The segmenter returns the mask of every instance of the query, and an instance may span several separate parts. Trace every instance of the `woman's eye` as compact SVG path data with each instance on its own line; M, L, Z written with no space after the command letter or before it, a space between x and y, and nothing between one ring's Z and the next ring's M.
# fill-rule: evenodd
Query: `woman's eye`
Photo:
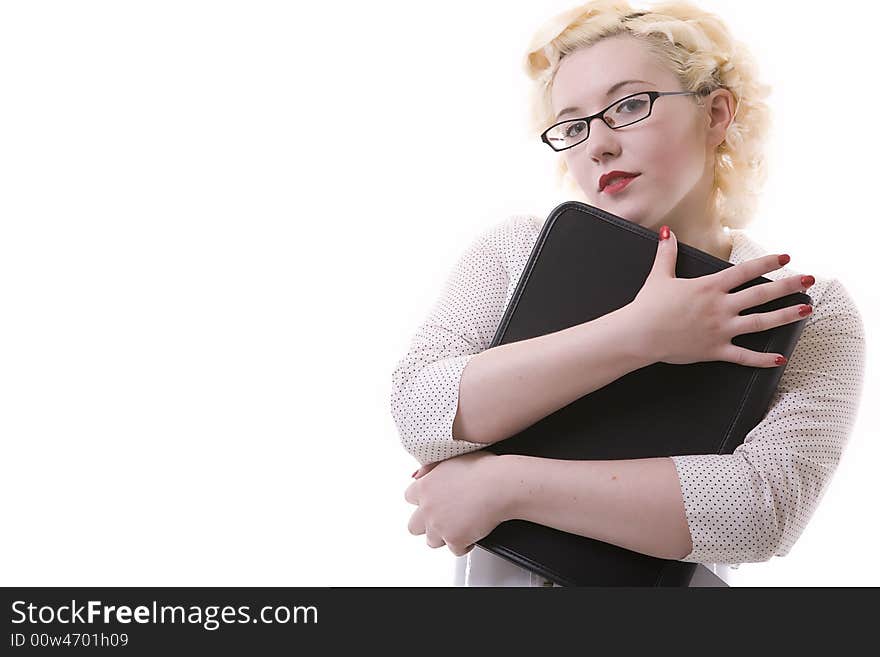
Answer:
M625 102L618 106L617 111L621 111L621 108L629 106L632 109L629 111L635 111L639 109L645 105L646 101L638 99L632 99Z
M581 122L573 124L566 129L566 138L572 138L577 137L584 128L584 123Z

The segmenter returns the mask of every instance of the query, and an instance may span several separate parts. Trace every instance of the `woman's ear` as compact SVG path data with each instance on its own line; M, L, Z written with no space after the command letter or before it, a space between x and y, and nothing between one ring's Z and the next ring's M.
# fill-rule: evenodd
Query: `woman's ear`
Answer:
M715 148L725 141L728 129L732 123L736 113L736 99L730 91L722 88L714 90L705 100L708 127L707 138L711 147Z

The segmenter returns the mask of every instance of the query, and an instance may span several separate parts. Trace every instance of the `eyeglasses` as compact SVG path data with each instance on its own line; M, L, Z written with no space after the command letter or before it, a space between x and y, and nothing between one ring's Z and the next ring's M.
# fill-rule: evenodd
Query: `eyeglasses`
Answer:
M621 128L643 120L650 116L655 101L662 96L685 95L697 95L697 92L663 92L649 91L630 95L616 101L600 112L589 117L566 120L556 124L547 129L541 136L542 141L558 152L574 147L583 142L589 137L591 121L596 118L601 118L610 128L615 129Z

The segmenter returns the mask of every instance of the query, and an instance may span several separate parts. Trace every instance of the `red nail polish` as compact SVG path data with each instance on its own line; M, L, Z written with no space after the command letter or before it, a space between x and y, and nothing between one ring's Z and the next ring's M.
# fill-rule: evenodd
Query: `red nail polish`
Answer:
M661 241L664 240L669 239L670 235L670 230L668 226L664 225L665 226L662 226L659 232L659 237Z
M799 314L801 317L805 317L811 313L812 311L812 307L808 305L802 305L799 310Z
M783 356L778 356L775 360L776 365L783 365L787 363L787 359Z
M806 276L802 276L801 283L803 287L807 288L811 286L815 283L815 279L811 274Z
M418 474L419 470L418 468L411 476L411 477L415 478L416 474Z
M779 256L779 264L783 266L789 263L791 259L789 255L787 254L783 254Z

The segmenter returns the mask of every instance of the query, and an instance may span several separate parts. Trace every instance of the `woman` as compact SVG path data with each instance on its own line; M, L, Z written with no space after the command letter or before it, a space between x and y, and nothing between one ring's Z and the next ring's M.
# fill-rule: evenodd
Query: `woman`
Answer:
M831 478L856 417L864 370L864 328L856 306L839 280L816 278L786 268L788 255L768 254L742 230L753 216L757 191L764 176L762 149L769 122L765 86L757 84L751 59L716 17L679 1L635 13L626 2L590 2L559 16L537 34L525 63L535 86L533 117L544 141L560 153L560 175L584 201L660 233L654 267L634 302L597 320L534 339L488 348L541 228L540 217L514 216L485 231L458 261L443 292L392 375L391 409L404 446L422 465L404 495L415 506L408 528L434 548L446 546L458 557L458 584L504 586L550 585L540 577L473 545L503 520L521 518L659 557L703 564L729 582L729 567L785 555L801 534ZM754 352L731 344L733 337L805 319L805 327L765 417L733 453L611 461L565 461L477 451L522 430L560 408L634 370L658 361L676 364L721 360L753 367L777 367L786 362L778 354ZM678 239L736 265L698 280L675 278ZM741 311L808 288L815 304L741 317ZM728 291L760 275L772 281L731 295Z

